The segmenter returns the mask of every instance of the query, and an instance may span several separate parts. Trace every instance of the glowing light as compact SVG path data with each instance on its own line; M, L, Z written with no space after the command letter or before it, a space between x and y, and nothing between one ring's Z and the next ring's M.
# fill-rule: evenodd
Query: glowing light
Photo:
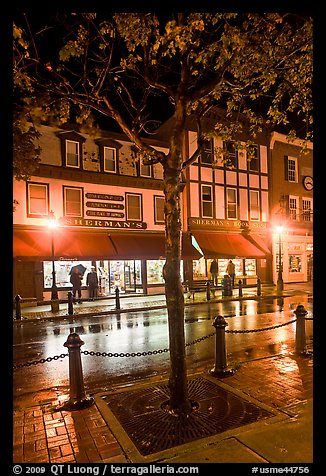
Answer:
M53 229L57 227L57 220L55 216L53 211L51 210L48 216L48 219L47 224L49 228Z
M282 226L278 226L277 225L276 230L278 234L282 234L284 230L284 227Z

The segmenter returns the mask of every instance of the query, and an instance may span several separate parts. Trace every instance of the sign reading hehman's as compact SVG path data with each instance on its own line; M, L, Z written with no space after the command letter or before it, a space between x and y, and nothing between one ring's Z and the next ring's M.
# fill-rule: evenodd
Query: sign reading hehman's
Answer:
M73 226L96 227L104 228L127 229L147 229L147 223L143 222L132 221L112 220L105 220L86 218L88 219L76 217L64 217L60 219L60 224L64 226Z

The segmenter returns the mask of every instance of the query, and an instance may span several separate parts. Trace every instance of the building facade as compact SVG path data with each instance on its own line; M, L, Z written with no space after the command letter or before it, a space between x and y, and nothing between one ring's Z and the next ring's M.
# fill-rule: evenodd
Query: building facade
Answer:
M164 291L162 272L165 251L164 240L164 201L161 164L146 166L134 159L134 146L121 135L101 133L100 137L91 137L74 130L63 130L43 125L40 129L41 162L37 173L26 182L14 180L14 197L17 202L14 213L13 238L14 262L14 293L26 297L34 297L39 301L50 299L53 282L53 262L55 269L55 281L60 299L67 299L67 291L71 290L70 273L72 267L79 264L84 273L82 298L87 298L86 276L92 266L96 267L99 279L98 296L108 296L114 293L116 288L125 293L155 293ZM200 255L191 244L189 236L184 233L182 243L182 257L189 260ZM52 211L58 225L53 229L48 227L48 218ZM157 141L151 145L165 152L164 143Z
M263 282L270 282L272 261L269 227L269 186L270 182L268 156L269 152L268 136L260 135L253 146L250 158L244 146L245 136L237 137L237 144L216 139L206 140L203 153L186 171L186 187L184 201L185 206L184 210L185 216L183 222L192 237L193 243L202 253L202 257L192 262L192 280L211 279L210 267L213 260L217 260L219 283L223 279L230 259L235 263L236 283L240 278L244 284L256 283L258 277ZM190 129L187 134L186 155L191 156L197 145L197 133Z
M286 139L285 135L275 132L271 136L270 149L271 186L270 191L271 229L273 257L273 282L276 283L280 266L282 271L282 278L285 283L298 282L306 282L312 280L313 274L313 144L307 143L307 147L304 151L300 140L289 143Z

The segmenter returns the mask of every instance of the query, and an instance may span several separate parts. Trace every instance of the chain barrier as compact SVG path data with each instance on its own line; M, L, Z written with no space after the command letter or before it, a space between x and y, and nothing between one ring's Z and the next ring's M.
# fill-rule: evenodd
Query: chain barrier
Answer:
M93 351L81 350L84 355L96 356L105 357L138 357L154 355L170 352L168 348L167 348L157 350L140 352L135 352L117 353ZM69 354L65 354L55 355L54 357L50 357L19 364L13 364L13 370L21 369L21 368L39 364L65 358ZM253 333L271 330L279 328L293 323L297 320L296 318L292 320L285 323L268 327L258 329L248 330L225 330L226 333L234 334L249 333ZM194 340L185 344L185 348L195 344L205 340L216 335L216 333L214 332L207 335ZM313 320L313 318L305 318L305 320Z
M57 360L61 358L62 359L69 355L67 354L69 353L63 354L62 352L62 354L51 357L44 358L37 360L26 362L27 363L15 364L13 366L13 370L19 369L21 368L39 364L47 362L51 362L53 360Z

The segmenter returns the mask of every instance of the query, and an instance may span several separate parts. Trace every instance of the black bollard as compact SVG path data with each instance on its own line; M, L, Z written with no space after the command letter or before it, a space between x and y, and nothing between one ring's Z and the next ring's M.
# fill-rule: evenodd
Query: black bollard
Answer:
M217 377L225 377L233 375L235 371L233 369L229 369L227 365L226 353L225 334L225 327L228 325L223 316L216 316L212 325L216 328L215 353L215 363L214 367L210 372L211 375Z
M79 410L87 408L94 404L94 399L91 397L87 397L84 388L82 368L80 347L84 344L77 333L71 333L64 344L64 346L68 348L69 358L69 386L70 384L69 400L62 405L59 409L71 411L74 410Z
M210 299L210 282L209 279L206 283L206 298L208 302Z
M260 296L261 294L261 279L259 278L257 278L257 296Z
M115 295L116 309L120 309L120 304L119 289L117 285L115 288Z
M242 297L243 296L242 287L242 281L240 278L238 282L239 292L239 297Z
M67 295L68 297L68 315L73 315L73 296L71 291L68 291Z
M303 305L298 305L294 313L295 314L297 319L296 322L296 327L295 346L295 350L297 354L306 354L306 346L305 323L305 316L306 316L308 312L306 310Z
M21 299L22 299L20 295L16 295L15 298L15 318L16 320L20 320L22 319L21 312Z

